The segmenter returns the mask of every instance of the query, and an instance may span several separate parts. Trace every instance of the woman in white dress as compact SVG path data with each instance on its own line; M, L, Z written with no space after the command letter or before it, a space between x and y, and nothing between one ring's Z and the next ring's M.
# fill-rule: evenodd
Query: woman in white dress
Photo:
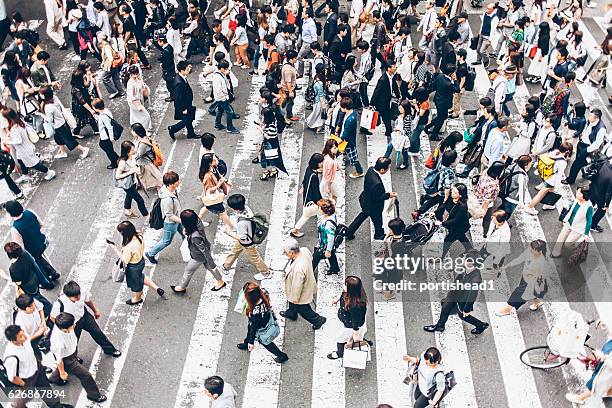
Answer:
M144 103L150 92L149 88L139 74L138 66L132 66L129 68L130 78L127 84L127 100L130 111L130 124L139 123L147 130L147 132L151 130L151 118L149 113L146 109Z
M522 114L523 119L517 126L517 134L511 143L506 153L507 158L507 165L516 160L523 155L529 154L531 150L531 143L532 139L535 139L535 134L537 129L536 120L536 108L531 104L527 103L525 107L525 113Z
M534 83L538 83L545 74L550 46L550 27L548 22L542 22L539 26L537 44L537 51L534 57L530 62L525 80L527 82Z

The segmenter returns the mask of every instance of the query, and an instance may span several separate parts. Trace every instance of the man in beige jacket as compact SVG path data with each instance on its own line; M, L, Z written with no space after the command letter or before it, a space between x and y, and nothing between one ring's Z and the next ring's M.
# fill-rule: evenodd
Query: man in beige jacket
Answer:
M299 315L312 324L313 329L317 330L326 322L326 318L320 315L313 310L310 305L317 290L317 285L312 266L312 253L305 247L300 248L298 242L293 239L289 239L284 246L284 253L290 260L285 277L285 291L288 302L288 309L280 312L280 315L291 320L296 320Z

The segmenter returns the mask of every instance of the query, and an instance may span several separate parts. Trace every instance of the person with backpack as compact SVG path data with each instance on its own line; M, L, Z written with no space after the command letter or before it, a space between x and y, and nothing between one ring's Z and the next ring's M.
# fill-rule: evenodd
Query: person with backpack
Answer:
M538 192L525 209L525 212L531 215L537 215L538 211L534 207L541 202L548 193L551 193L562 186L561 182L565 176L565 170L567 166L567 161L572 155L573 149L573 145L568 142L562 142L558 149L555 149L547 156L553 161L552 168L548 171L539 169L545 167L538 163L538 171L543 180L536 188ZM557 209L553 204L543 204L543 210L552 210Z
M49 245L46 237L42 230L42 224L38 215L32 211L24 208L18 201L9 201L3 205L12 220L11 233L11 241L17 243L26 251L31 254L45 277L51 281L57 281L61 276L55 269L44 254Z
M412 213L413 220L416 220L436 205L442 204L450 197L451 189L454 183L455 177L455 173L454 166L457 159L457 154L455 150L448 150L443 153L440 161L436 168L432 169L425 177L423 183L424 189L424 193L420 198L420 207Z
M214 99L217 104L216 108L215 123L215 128L218 130L225 130L229 133L234 134L239 134L240 130L233 126L234 110L231 104L234 98L230 80L228 77L230 70L229 62L226 60L221 60L218 65L218 70L211 75L213 75L212 84ZM226 115L226 126L222 125L221 120L224 112Z
M295 238L301 238L305 234L300 230L310 218L319 214L317 204L324 195L321 191L325 191L329 188L333 195L333 184L329 186L320 185L319 174L325 172L326 162L329 168L328 172L332 172L336 171L335 177L342 177L336 173L338 165L335 159L335 155L337 152L337 144L333 139L328 139L322 154L314 153L309 160L307 169L304 174L301 186L303 205L302 214L289 234ZM334 154L333 150L334 143L336 151ZM328 148L328 145L333 146Z
M335 239L336 231L338 224L335 205L330 199L321 199L316 203L322 216L318 218L318 241L313 251L312 268L316 270L321 260L328 259L330 267L325 275L339 274L340 269L336 255Z
M16 242L9 242L4 245L4 250L9 260L10 264L9 268L10 280L15 283L21 292L30 296L43 305L45 316L49 316L51 311L52 306L48 299L40 293L40 287L47 289L53 288L53 284L42 274L33 257Z
M19 325L13 324L6 327L4 333L8 343L5 349L2 361L5 369L7 378L18 390L33 391L30 395L34 396L34 392L39 391L42 399L49 408L72 408L72 405L61 403L59 397L53 397L53 393L45 392L51 389L50 384L43 367L37 359L29 337ZM17 397L13 403L12 407L17 408L26 408L28 401L28 392L17 393Z
M29 338L37 360L42 362L42 354L39 345L40 341L44 338L48 328L46 321L48 315L45 314L45 306L39 301L29 294L21 293L15 300L15 307L13 311L13 324L20 326Z
M119 55L112 47L108 41L107 34L99 30L96 34L98 42L98 47L102 56L101 71L102 69L101 79L109 94L109 99L113 99L125 95L125 90L120 79L120 70L123 63L123 59Z
M435 407L442 399L447 387L442 358L440 351L434 347L430 347L418 357L407 355L403 356L403 360L414 365L415 375L414 381L416 382L414 393L414 408L425 408L429 406Z
M386 200L397 197L397 193L392 191L390 192L385 191L385 186L381 178L390 170L391 160L384 156L377 159L374 166L368 169L365 176L363 190L359 197L359 203L361 208L360 212L346 230L345 236L347 240L351 240L355 239L355 232L369 217L374 227L374 240L383 240L385 236L383 227L382 216Z
M310 305L312 302L317 291L317 284L312 265L313 258L309 250L303 246L301 249L298 243L294 238L290 238L285 241L283 248L284 253L289 259L284 279L284 287L285 293L288 303L287 309L278 313L284 318L295 321L299 314L312 325L313 330L319 330L327 320L327 319L314 311Z
M588 124L583 132L581 132L577 147L576 155L568 176L565 181L561 181L565 184L574 184L579 173L582 168L587 165L587 157L596 153L605 145L607 130L601 119L602 115L602 111L598 108L592 108L589 113L588 118Z
M544 154L546 154L552 150L554 146L557 135L552 123L556 121L556 115L552 114L545 117L543 124L539 129L534 141L531 152L531 154L534 158L538 158Z
M193 210L187 209L180 212L180 219L185 231L190 258L186 265L180 285L170 287L175 294L183 294L185 293L193 275L200 265L204 266L205 271L210 271L216 279L216 285L209 289L214 292L219 291L228 285L224 281L211 253L211 245L206 236L204 225L197 215Z
M144 254L147 260L152 264L158 264L156 256L163 250L171 244L174 237L177 232L185 240L185 235L183 231L183 227L180 216L181 212L181 205L177 192L180 183L179 176L175 171L167 171L163 177L163 185L158 192L159 206L162 215L163 223L163 232L160 240ZM153 207L155 210L155 203Z
M466 235L470 228L469 220L470 216L467 203L468 197L467 187L461 183L457 183L452 187L449 195L443 204L434 212L439 224L446 228L447 233L444 239L441 258L445 258L450 249L452 244L456 241L460 242L466 251L472 248L470 243Z
M260 281L260 280L271 278L272 274L259 253L255 241L258 237L257 234L263 226L259 221L254 219L255 215L251 209L247 206L245 197L241 194L233 194L227 198L227 206L234 211L236 220L225 228L224 233L229 236L235 241L230 253L226 258L223 264L220 268L222 272L227 273L234 265L240 254L244 252L248 261L259 271L253 278Z
M524 207L528 204L527 199L529 195L528 187L529 185L529 177L528 172L532 165L533 159L530 155L520 155L515 161L505 172L500 181L499 197L503 200L500 207L506 213L509 219L517 206Z
M92 375L77 356L77 348L78 336L76 335L75 316L67 312L60 312L55 320L55 325L50 337L51 346L51 350L58 366L49 377L49 382L61 385L67 384L70 373L78 378L87 395L87 399L98 403L102 403L106 401L107 397L100 393L99 387Z
M135 146L135 155L134 160L139 169L137 176L142 187L145 191L154 188L159 191L163 184L163 176L160 167L160 158L159 144L154 141L151 137L147 135L147 131L143 125L139 123L133 123L130 128L130 132L133 138L133 142Z

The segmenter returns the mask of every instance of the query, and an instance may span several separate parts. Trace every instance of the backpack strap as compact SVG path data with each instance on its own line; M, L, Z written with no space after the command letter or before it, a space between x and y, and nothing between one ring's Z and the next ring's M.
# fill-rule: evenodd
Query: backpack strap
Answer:
M60 313L64 312L64 305L60 298L58 298L57 301L59 305Z
M10 358L15 358L16 362L16 367L15 376L18 377L19 377L19 366L20 362L19 358L15 355L8 355L10 356L6 356L2 362L2 365L5 366L5 362ZM12 382L10 378L8 380Z

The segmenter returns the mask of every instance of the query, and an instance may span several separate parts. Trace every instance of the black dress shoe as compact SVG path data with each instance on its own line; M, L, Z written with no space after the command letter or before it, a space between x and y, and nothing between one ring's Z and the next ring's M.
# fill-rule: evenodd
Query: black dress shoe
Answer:
M294 316L287 315L286 311L281 311L279 312L280 316L281 316L285 318L293 321L297 320L297 316L298 315Z
M327 320L325 317L321 317L318 323L313 325L312 326L313 330L317 330L320 329Z
M423 329L428 332L433 332L437 331L441 332L445 331L443 327L439 327L435 325L427 325L429 326L424 326Z
M87 396L87 399L90 399L88 400L98 403L106 402L107 398L105 395L101 395L97 398L89 398L91 397Z
M274 361L280 364L284 363L284 362L288 361L289 357L285 354L284 355L277 357L274 358Z
M482 327L478 328L473 328L471 331L472 334L476 335L480 334L486 330L489 326L489 324L488 323L484 323Z
M211 290L212 291L214 292L219 291L227 286L227 283L225 282L219 287L212 287Z
M172 131L170 126L168 126L167 129L169 133L169 137L173 140L177 140L176 139L174 132Z
M123 354L120 351L115 349L114 351L110 352L103 352L107 355L117 358L121 356Z
M57 379L59 380L52 382L56 385L59 386L63 386L67 384L68 384L68 380L64 380L60 378Z
M248 350L248 344L246 343L240 343L236 345L237 348L241 350Z
M172 286L172 284L170 287L173 292L177 294L184 294L186 293L186 289L180 290L181 291L177 290L176 291L176 286Z
M79 364L83 364L84 360L82 358L78 357L77 358L77 362L78 360Z
M375 240L384 240L385 236L386 235L376 235L372 238Z
M117 167L117 165L107 165L106 168L110 170L118 168Z
M168 97L163 100L166 102L171 102L175 100L171 97Z
M56 281L60 279L61 278L61 274L56 272L57 273L55 273L49 278L53 281Z
M187 139L196 139L201 138L196 134L195 133L191 135L187 135Z
M345 238L348 241L354 240L355 238L355 236L353 235L346 235Z
M159 296L162 297L164 296L165 292L162 288L157 288L156 291Z
M239 114L235 113L233 115L233 119L240 119L241 116Z

